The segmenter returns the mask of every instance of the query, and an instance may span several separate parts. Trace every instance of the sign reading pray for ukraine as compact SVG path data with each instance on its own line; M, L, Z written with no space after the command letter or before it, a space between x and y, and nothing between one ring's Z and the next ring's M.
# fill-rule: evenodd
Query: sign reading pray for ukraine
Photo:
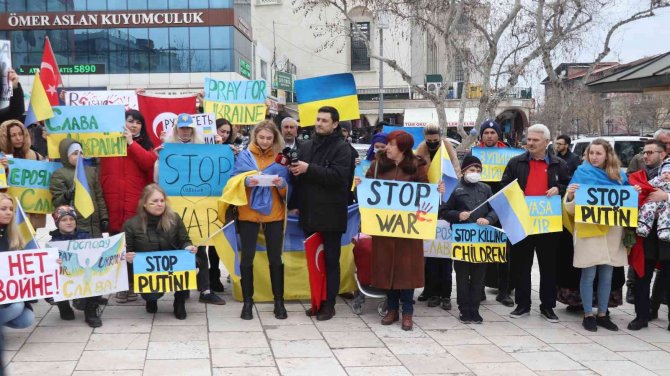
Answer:
M511 158L524 153L523 149L489 147L474 147L472 150L472 155L480 159L482 167L481 181L488 182L499 182L501 179L508 162Z
M580 185L575 194L575 222L595 224L610 226L636 227L638 222L638 194L632 186L608 185Z
M133 260L134 284L134 290L138 293L154 293L190 290L197 288L196 275L197 273L195 261L195 255L188 251L184 250L175 250L171 251L145 252L138 252Z
M420 183L400 181L369 179L363 179L357 188L358 199L361 216L362 232L366 234L392 237L422 239L435 239L437 225L437 217L440 200L440 194L437 190L437 184Z
M267 94L267 83L263 80L235 81L224 81L206 77L204 88L204 99L203 104L205 112L214 113L216 118L224 118L229 120L233 124L247 125L251 124L255 124L265 119L266 108L265 101Z
M494 227L490 226L481 226L475 223L468 223L466 224L452 224L451 230L452 240L452 259L457 260L474 263L503 263L507 261L507 237L505 233Z
M360 119L360 113L356 85L353 74L349 73L342 73L338 74L328 75L304 79L296 80L294 84L298 102L298 108L301 124L308 126L315 125L318 109L324 106L330 106L335 107L338 111L340 121Z
M47 214L52 213L54 209L52 202L52 196L49 187L51 176L56 170L62 167L61 162L53 162L39 161L15 158L10 158L8 162L9 166L8 185L9 184L8 192L10 196L18 198L24 211L28 213Z
M525 196L531 218L532 223L531 232L527 235L531 235L562 231L562 214L561 197L557 195L548 198L545 196Z
M64 138L70 138L82 143L84 157L100 157L127 156L127 142L123 134L125 123L125 107L121 105L114 105L110 106L53 106L54 117L45 121L47 136L48 154L50 159L60 159L59 144Z

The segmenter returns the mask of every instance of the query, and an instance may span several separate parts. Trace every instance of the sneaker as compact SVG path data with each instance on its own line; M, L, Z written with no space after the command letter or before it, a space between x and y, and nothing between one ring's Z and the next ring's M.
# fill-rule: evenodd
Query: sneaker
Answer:
M120 291L116 293L116 299L117 303L127 303L128 301L128 291Z
M224 299L215 294L210 292L211 293L204 294L206 293L200 293L199 300L199 302L203 303L219 305L225 305L226 303Z
M597 325L611 331L618 331L618 326L612 322L609 316L597 316L596 321Z
M628 330L637 331L643 328L648 327L648 323L637 317L635 319L628 324L627 328Z
M546 308L540 307L540 310L541 316L551 323L557 323L559 322L559 318L557 316L554 312L552 308Z
M433 296L429 298L427 302L427 306L433 308L431 307L436 307L440 305L441 303L441 298L437 296Z
M472 323L476 324L480 324L483 322L483 318L482 317L479 313L478 311L474 311L470 312L470 317L472 321Z
M514 302L508 294L498 294L496 298L496 301L500 302L502 304L507 307L512 307L514 306Z
M584 317L582 325L587 331L596 332L597 330L597 325L596 318L593 316L586 316L588 317Z
M472 323L472 320L470 316L469 312L467 312L461 311L458 318L460 322L464 324L468 324Z
M127 300L130 301L136 301L138 298L138 294L131 290L127 292Z
M335 309L333 304L327 303L323 305L322 305L320 310L317 315L317 321L326 321L332 319L335 314Z
M531 315L530 314L530 308L520 307L522 306L517 306L517 308L511 312L509 316L512 318L518 318Z
M452 306L450 299L451 298L442 298L440 306L443 310L451 310Z

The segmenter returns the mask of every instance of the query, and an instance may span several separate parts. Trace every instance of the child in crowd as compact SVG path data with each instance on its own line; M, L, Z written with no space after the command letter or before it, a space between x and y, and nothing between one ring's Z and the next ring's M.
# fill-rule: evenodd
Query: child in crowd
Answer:
M639 210L638 221L638 226L636 232L640 237L648 237L654 224L655 219L658 218L657 227L658 238L663 241L670 241L670 205L665 201L656 202L654 201L646 201ZM658 188L665 192L670 193L670 162L667 161L661 164L658 176L653 178L649 182L653 187Z
M492 196L492 189L486 184L480 182L482 167L481 161L476 157L469 155L464 158L461 168L463 176L456 187L446 204L442 204L439 211L439 218L444 219L453 224L460 223L476 223L483 226L496 222L498 218L496 214L488 204L477 207ZM460 313L459 320L463 323L475 323L480 324L484 321L479 312L480 298L484 283L486 268L486 263L473 263L454 260L453 268L456 272L457 292L457 302Z

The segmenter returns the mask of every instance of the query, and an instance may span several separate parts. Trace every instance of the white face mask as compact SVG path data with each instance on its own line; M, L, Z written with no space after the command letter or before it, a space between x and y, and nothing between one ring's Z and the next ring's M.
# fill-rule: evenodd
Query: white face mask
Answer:
M466 173L464 176L465 181L469 182L470 183L476 183L480 182L481 178L481 174L479 173Z
M374 152L375 154L381 151L383 149L379 148L374 148Z

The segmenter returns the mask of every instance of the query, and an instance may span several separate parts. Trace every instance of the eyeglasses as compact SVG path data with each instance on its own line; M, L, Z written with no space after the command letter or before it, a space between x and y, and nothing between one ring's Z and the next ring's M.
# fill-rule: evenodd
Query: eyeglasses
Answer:
M661 151L643 151L642 154L645 155L651 155L655 153L661 153Z

